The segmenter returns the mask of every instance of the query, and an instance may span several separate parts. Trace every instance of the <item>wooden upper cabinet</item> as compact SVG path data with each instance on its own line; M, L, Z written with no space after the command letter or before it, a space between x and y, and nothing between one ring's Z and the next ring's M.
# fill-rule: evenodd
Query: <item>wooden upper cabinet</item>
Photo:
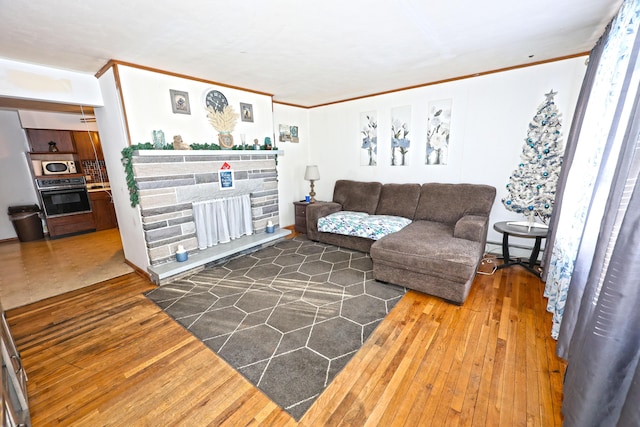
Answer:
M26 129L31 153L44 153L49 152L50 142L55 142L59 152L67 153L71 153L75 152L71 131L55 130L31 129Z
M97 155L97 160L104 160L104 158L102 150L98 132L94 131L73 131L73 138L75 143L78 160L95 160ZM94 144L95 146L95 154L93 148Z

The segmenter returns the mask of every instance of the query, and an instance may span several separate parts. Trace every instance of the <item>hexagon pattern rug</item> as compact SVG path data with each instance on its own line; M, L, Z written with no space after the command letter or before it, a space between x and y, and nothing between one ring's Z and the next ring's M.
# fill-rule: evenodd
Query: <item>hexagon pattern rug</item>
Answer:
M372 278L372 262L368 254L310 241L300 236L206 269L189 277L158 287L145 295L225 360L298 421L332 380L355 354L376 327L406 292L404 288L379 282Z

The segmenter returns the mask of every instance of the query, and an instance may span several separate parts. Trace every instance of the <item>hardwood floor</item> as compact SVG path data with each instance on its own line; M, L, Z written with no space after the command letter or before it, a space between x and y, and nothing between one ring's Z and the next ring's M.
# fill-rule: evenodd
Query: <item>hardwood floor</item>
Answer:
M298 423L302 426L372 425L439 426L550 426L562 424L560 410L564 364L555 355L555 343L549 336L551 319L542 296L543 283L523 269L516 267L497 271L493 276L477 275L468 301L461 307L410 291L385 319L361 349ZM9 311L8 320L29 377L28 386L33 425L122 426L199 425L250 425L291 426L299 424L141 294L155 286L136 274L129 274L96 285Z

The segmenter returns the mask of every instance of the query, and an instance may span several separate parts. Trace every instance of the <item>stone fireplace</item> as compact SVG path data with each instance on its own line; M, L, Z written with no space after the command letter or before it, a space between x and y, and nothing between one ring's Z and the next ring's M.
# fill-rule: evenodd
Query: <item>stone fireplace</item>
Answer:
M135 152L132 159L135 180L139 190L139 198L143 228L149 258L152 267L175 261L175 251L180 244L190 253L198 252L198 245L191 203L248 194L250 198L253 234L265 233L266 224L269 220L275 225L279 225L278 188L276 162L280 151L224 150L215 151L193 150L141 150ZM218 171L231 171L221 175ZM223 184L219 181L222 175Z

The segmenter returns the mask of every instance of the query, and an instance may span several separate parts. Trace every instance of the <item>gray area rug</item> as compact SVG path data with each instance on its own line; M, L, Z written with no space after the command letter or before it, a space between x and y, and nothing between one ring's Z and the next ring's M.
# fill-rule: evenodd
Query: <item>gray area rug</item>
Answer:
M211 267L191 276L152 290L145 295L203 342L296 419L300 419L326 387L354 355L381 321L406 292L404 288L378 282L372 278L372 263L368 254L310 241L303 237L297 237Z

